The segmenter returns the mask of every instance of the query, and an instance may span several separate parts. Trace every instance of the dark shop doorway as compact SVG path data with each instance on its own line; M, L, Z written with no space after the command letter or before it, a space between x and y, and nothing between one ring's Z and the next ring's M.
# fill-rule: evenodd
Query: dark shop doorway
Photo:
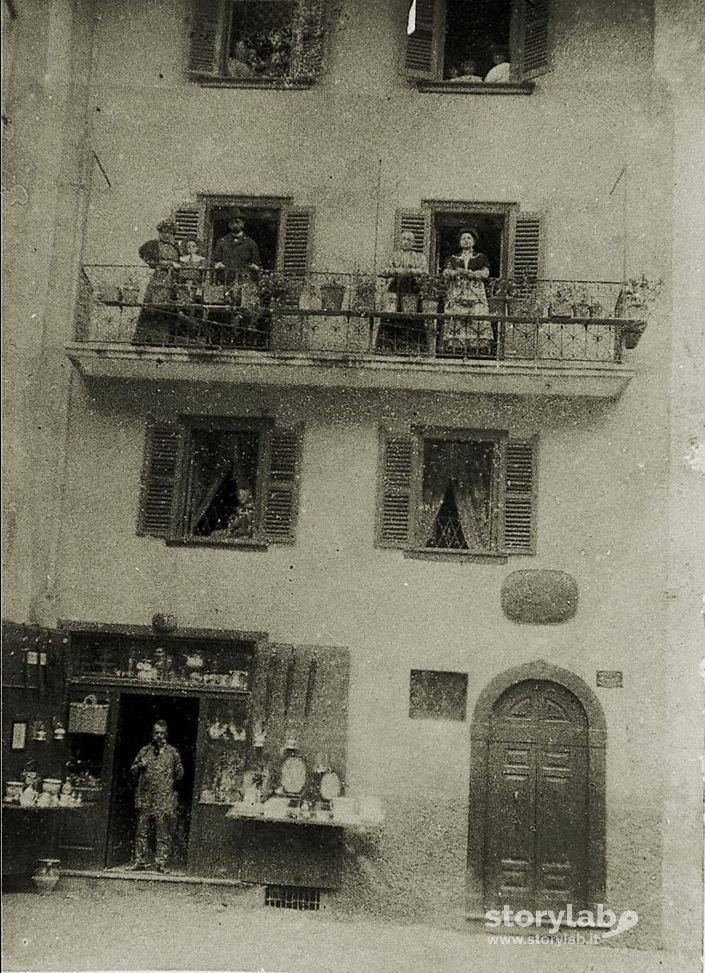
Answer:
M168 725L168 742L178 750L184 767L184 779L177 785L178 803L171 867L178 869L186 868L187 852L193 790L199 706L198 698L145 694L121 694L112 788L107 861L108 867L130 864L133 859L136 821L135 802L135 781L130 768L140 748L150 742L153 724L158 720L165 720Z

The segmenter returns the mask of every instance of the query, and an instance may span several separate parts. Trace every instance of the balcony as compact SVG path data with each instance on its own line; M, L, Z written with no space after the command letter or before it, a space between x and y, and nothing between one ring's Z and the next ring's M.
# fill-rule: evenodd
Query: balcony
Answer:
M614 282L530 281L486 280L487 308L480 314L450 313L444 277L420 277L409 293L400 293L389 278L363 274L312 274L298 278L267 272L224 280L224 270L99 266L84 266L81 276L75 339L67 349L69 357L85 377L341 387L461 391L506 395L527 394L616 398L635 374L626 358L646 326L644 309L631 306L622 285Z

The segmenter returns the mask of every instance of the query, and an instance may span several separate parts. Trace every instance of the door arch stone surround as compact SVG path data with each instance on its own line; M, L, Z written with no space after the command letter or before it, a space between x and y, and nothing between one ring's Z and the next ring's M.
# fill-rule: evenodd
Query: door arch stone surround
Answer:
M536 679L557 683L573 694L584 708L588 721L588 854L587 899L589 907L604 901L606 885L606 802L605 797L607 728L602 706L592 689L576 674L540 659L504 671L492 679L481 692L474 709L471 726L470 778L468 824L467 874L467 909L471 915L485 915L484 863L486 828L487 783L491 715L496 702L504 692L520 682Z

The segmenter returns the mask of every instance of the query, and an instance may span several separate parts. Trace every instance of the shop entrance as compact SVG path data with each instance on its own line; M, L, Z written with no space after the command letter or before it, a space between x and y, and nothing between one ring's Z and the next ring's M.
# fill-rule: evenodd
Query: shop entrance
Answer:
M136 694L123 693L120 697L108 836L107 867L129 864L133 856L136 816L134 803L135 783L130 768L139 749L150 741L152 726L156 720L163 719L169 724L168 741L179 751L184 769L184 779L177 787L178 799L177 823L173 849L173 868L184 868L187 863L187 852L193 790L199 707L199 699L183 696L154 695L150 693Z

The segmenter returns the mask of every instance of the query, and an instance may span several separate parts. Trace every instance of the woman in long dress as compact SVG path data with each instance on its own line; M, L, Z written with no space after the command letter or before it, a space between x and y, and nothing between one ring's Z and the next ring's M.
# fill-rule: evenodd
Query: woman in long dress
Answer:
M447 282L445 312L454 316L445 321L442 344L443 350L449 353L475 357L482 357L492 354L493 335L491 321L471 319L473 315L489 315L489 308L484 281L490 276L490 264L486 255L475 250L480 235L475 227L466 227L459 232L459 252L449 257L442 273Z

